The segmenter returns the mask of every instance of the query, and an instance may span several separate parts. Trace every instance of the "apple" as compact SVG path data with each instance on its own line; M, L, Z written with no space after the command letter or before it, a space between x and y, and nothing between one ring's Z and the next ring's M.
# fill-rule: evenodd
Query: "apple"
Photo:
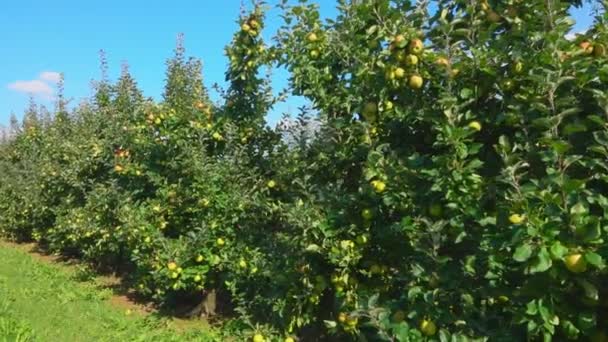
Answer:
M502 19L500 15L494 11L493 10L489 10L486 14L486 18L489 19L487 20L493 23L498 23Z
M371 209L370 209L367 208L362 210L361 215L365 220L371 220L373 217L373 213Z
M405 76L405 70L403 68L397 67L394 71L395 78L400 79L404 78Z
M399 323L405 320L406 316L404 311L400 310L397 310L392 316L392 318L393 322L398 323Z
M602 57L605 55L606 47L602 44L596 44L593 51L594 57Z
M405 37L403 35L399 34L393 38L393 43L396 45L398 45L404 42L405 41Z
M519 61L515 63L514 63L512 67L513 71L517 74L521 73L523 70L523 63Z
M442 215L442 207L438 204L432 204L429 209L429 211L430 215L434 217L438 217Z
M423 52L424 46L423 42L419 39L414 39L410 41L409 46L409 52L413 54L419 54Z
M346 325L350 327L355 327L358 323L358 318L356 317L348 317L346 321Z
M589 55L593 53L594 52L594 48L592 44L588 41L584 41L579 44L579 47L583 50L585 55Z
M372 122L376 120L376 116L378 108L377 107L376 103L372 102L369 102L364 105L362 112L362 116L366 119L365 120Z
M565 265L568 270L574 273L581 273L586 271L587 267L587 261L585 260L583 255L579 253L574 253L576 254L571 254L565 257L564 260Z
M356 237L358 238L354 239L356 240L358 244L363 245L365 245L369 239L367 235L366 234L362 234Z
M392 110L394 106L392 101L388 100L384 102L384 109L388 111Z
M371 182L372 187L373 187L375 192L377 193L381 193L385 191L386 185L383 181L377 180L375 180Z
M446 67L447 66L450 64L448 59L444 57L440 57L435 60L435 64Z
M411 76L410 76L408 84L410 88L415 89L419 89L422 87L423 83L423 79L421 76L417 75L413 75Z
M432 336L436 334L437 328L434 322L425 319L421 321L420 325L420 329L423 334L427 336Z
M520 224L525 221L525 215L515 214L515 213L509 216L509 221L513 224Z
M473 121L468 124L468 127L476 131L480 131L482 129L482 125L477 121Z
M405 63L408 65L412 66L418 64L419 59L416 55L410 54L405 57Z

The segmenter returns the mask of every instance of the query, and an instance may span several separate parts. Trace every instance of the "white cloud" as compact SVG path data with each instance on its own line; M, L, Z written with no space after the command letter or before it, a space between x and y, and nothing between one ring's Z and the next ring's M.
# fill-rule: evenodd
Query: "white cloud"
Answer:
M565 38L570 41L572 41L576 39L577 35L584 34L584 31L571 31L565 35Z
M30 94L33 96L41 97L48 100L53 99L55 91L54 87L61 77L60 73L52 71L45 71L40 73L39 78L32 80L18 80L9 84L8 83L8 88L15 91Z
M25 93L29 93L35 95L42 95L51 96L54 92L53 88L46 83L40 80L32 80L26 81L18 80L8 85L8 88L12 90Z
M50 82L57 83L60 81L61 75L60 73L52 71L44 71L39 75L39 79L42 80Z

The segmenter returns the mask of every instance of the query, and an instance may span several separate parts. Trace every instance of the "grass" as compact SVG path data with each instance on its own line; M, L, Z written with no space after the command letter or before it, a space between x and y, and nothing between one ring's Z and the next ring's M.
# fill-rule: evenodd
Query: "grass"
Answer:
M163 318L112 304L113 292L108 289L101 289L95 281L82 282L77 280L78 276L76 269L44 261L34 257L22 249L9 244L0 243L0 342L47 341L51 342L104 341L219 341L223 340L217 331L201 322L200 327L184 329L179 329L171 319Z

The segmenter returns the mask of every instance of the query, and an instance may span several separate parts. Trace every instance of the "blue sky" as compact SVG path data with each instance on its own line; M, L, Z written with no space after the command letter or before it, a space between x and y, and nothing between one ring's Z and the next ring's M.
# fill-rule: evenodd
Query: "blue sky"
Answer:
M65 73L65 93L76 103L91 94L90 81L99 78L98 50L104 49L109 60L110 76L113 80L119 75L121 62L127 61L133 74L146 96L159 98L164 86L165 61L172 55L177 33L184 32L187 54L203 59L205 83L209 87L215 82L223 84L226 65L224 49L238 28L236 21L240 12L241 0L226 0L220 1L198 0L164 1L156 0L114 0L94 1L72 0L20 0L16 1L4 1L0 13L0 113L0 125L7 125L12 110L20 117L28 101L28 90L35 89L37 101L51 107L55 81L59 72ZM277 107L268 119L272 125L285 112L297 113L297 109L303 102L297 99ZM264 38L269 41L271 35L282 22L275 8L268 13L267 22ZM587 8L573 13L577 23L574 31L579 31L588 25L592 19ZM336 0L317 0L324 16L334 16ZM284 86L286 77L285 72L277 72L274 84L279 87Z

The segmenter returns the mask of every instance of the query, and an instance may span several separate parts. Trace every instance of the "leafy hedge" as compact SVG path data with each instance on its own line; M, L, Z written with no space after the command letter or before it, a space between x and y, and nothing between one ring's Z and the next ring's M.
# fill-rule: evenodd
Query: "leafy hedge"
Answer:
M285 20L270 47L260 38L265 18L262 5L239 19L239 29L226 51L230 61L226 76L229 86L218 103L211 103L202 82L200 61L186 58L181 40L168 64L165 97L159 104L143 97L126 67L117 83L98 82L93 99L69 112L61 95L53 119L44 118L33 104L0 152L0 233L21 240L35 240L55 250L122 272L138 293L170 306L217 289L244 328L240 334L255 341L334 338L398 341L549 340L608 340L607 244L608 220L608 65L605 52L608 36L606 1L593 2L598 11L589 31L567 39L574 23L567 13L576 1L434 1L338 1L339 16L323 22L316 5L302 0L297 5L279 4ZM263 119L277 101L261 68L286 67L291 75L287 94L305 96L313 105L287 124L271 130Z

